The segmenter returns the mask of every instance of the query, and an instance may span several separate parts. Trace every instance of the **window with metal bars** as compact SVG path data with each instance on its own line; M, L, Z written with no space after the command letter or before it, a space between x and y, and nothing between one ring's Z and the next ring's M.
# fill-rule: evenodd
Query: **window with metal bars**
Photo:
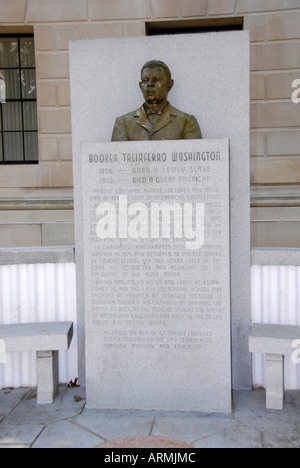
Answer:
M34 43L33 35L16 35L12 36L0 35L0 164L31 164L38 163L38 136L37 117L36 84Z

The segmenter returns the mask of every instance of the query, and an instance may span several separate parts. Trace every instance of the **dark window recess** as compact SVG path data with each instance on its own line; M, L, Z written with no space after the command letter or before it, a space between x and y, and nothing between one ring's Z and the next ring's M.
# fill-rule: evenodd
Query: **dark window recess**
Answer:
M0 35L0 164L29 164L38 163L38 138L37 115L36 84L34 43L33 35L18 35L10 36Z
M180 20L172 21L150 22L146 23L146 32L147 36L160 35L184 34L218 32L225 31L234 31L243 30L244 25L244 21L243 17L237 17L233 18L223 18L195 20Z

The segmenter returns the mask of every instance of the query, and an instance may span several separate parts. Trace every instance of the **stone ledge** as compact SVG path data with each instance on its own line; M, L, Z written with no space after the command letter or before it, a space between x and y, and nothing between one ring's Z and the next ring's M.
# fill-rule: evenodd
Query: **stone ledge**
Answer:
M251 261L252 265L269 266L300 266L300 249L267 248L252 248L251 251Z
M251 208L261 208L280 207L278 208L287 207L300 207L300 191L298 186L280 185L268 186L258 185L256 184L251 186Z
M11 324L0 325L0 337L5 343L7 353L18 352L28 352L30 351L43 352L44 356L40 355L40 357L49 357L49 352L59 350L68 350L70 346L73 336L73 322L42 322L40 323L33 323Z
M74 203L73 199L64 199L60 200L54 199L27 199L0 199L0 211L21 211L28 210L32 211L49 210L62 210L66 211L74 209Z
M32 264L55 263L75 263L75 250L74 246L61 247L42 247L14 248L0 249L0 265ZM294 248L251 248L251 261L252 265L270 266L274 265L287 266L300 266L300 249Z
M67 247L40 247L20 248L16 248L0 249L0 265L34 264L61 263L75 263L75 249L72 245Z

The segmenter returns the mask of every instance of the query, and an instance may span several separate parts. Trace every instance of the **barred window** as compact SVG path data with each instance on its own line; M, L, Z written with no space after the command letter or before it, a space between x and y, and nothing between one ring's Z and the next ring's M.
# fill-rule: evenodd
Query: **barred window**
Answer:
M6 36L0 35L0 164L21 164L38 163L38 142L36 86L34 42L33 35L26 35Z

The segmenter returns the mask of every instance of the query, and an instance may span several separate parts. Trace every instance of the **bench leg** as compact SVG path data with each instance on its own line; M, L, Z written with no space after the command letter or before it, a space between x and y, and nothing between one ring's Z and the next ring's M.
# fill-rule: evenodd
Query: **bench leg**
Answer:
M37 381L38 385L37 402L39 404L52 404L56 395L58 387L59 380L58 373L58 351L38 351L37 354Z
M283 410L284 390L284 356L271 354L266 354L266 361L265 359L266 367L266 405L267 409L279 410Z

